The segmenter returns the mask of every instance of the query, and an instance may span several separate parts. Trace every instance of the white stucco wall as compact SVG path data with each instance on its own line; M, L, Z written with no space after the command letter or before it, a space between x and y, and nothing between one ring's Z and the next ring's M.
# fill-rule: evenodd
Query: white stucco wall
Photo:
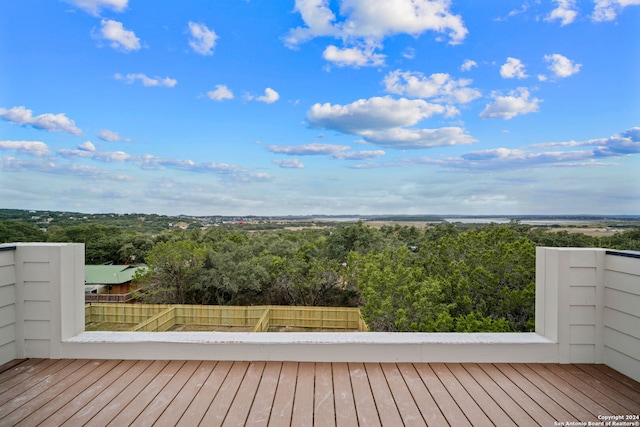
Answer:
M16 308L16 280L14 254L14 250L11 246L3 245L0 251L0 365L10 361L17 357L16 341L16 317L17 313Z

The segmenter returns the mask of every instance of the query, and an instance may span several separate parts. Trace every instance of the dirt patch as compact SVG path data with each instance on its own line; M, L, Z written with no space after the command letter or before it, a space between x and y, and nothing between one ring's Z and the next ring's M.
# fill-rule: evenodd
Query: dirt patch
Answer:
M568 233L576 233L583 234L588 236L597 237L608 237L614 235L617 231L612 229L604 228L593 228L587 227L581 228L567 227L565 228L550 228L546 231L553 232L559 232L564 231Z
M230 327L211 325L176 325L169 330L171 331L195 332L199 331L222 332L252 332L254 327Z
M104 322L92 322L85 325L85 331L128 331L136 325L133 324L116 323Z

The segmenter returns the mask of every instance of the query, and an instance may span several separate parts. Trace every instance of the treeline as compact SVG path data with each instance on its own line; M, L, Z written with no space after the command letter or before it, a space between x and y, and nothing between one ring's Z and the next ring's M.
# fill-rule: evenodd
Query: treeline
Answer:
M469 228L446 223L423 229L398 225L373 228L361 222L328 229L284 230L247 232L216 227L205 230L177 230L155 234L147 234L123 231L116 226L80 225L45 233L30 225L3 221L0 225L1 241L61 241L86 243L86 263L145 263L150 267L147 275L137 278L141 286L140 296L145 302L236 305L280 304L297 305L359 306L366 321L374 331L529 331L534 329L535 274L535 246L571 247L605 247L615 249L640 250L640 229L627 230L609 237L597 238L578 233L548 232L515 222L504 225L491 224Z

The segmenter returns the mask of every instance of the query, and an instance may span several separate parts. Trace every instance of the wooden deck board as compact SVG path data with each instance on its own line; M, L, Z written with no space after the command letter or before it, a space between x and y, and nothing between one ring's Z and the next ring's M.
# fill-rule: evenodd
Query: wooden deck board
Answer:
M218 393L211 403L201 422L205 426L216 427L221 426L225 419L245 376L249 366L249 362L237 362L233 364Z
M544 409L554 420L573 421L583 421L574 418L569 412L539 389L534 384L529 381L517 371L508 365L494 365L494 367L504 375L534 401Z
M515 419L520 424L527 424L532 425L533 421L515 402L487 376L477 365L471 364L464 366L460 364L452 364L450 367L452 372L457 379L479 405L485 413L495 425L506 426L516 425ZM505 408L500 405L496 402L500 402Z
M314 391L315 381L315 364L307 362L299 364L297 378L295 395L293 403L293 409L291 423L292 426L298 426L307 427L313 425Z
M59 410L72 401L76 400L85 390L104 376L116 368L120 361L116 360L107 360L105 361L95 361L84 366L87 367L86 374L82 378L72 379L71 386L65 387L61 390L54 386L47 391L55 394L47 403L35 405L39 408L32 411L16 425L23 426L29 426L38 425L42 422L50 418ZM35 399L29 403L31 405L37 402L41 397L47 395L43 393Z
M441 381L435 373L430 364L416 364L415 367L427 388L431 393L440 410L444 416L448 424L454 426L471 426L469 421Z
M233 426L245 425L250 410L260 383L266 362L251 362L248 368L244 378L239 388L235 398L222 425Z
M491 426L493 425L487 416L455 377L448 366L442 363L433 363L432 367L435 373L440 379L458 405L472 425L477 426Z
M400 363L398 367L413 398L420 411L423 418L428 426L442 426L447 424L447 422L435 401L429 390L425 385L416 370L413 364L409 363Z
M155 379L169 362L167 361L155 361L146 369L133 381L125 388L86 424L86 426L93 427L98 427L107 425L124 410L138 396L142 394L146 387L149 387Z
M5 400L0 406L0 426L69 426L84 425L187 426L242 425L257 426L298 425L302 426L441 425L554 425L555 421L596 421L598 415L636 414L640 409L640 383L601 365L425 363L338 363L284 362L65 360L50 361L34 359L21 361L0 367L0 395Z
M604 412L608 412L614 414L624 414L628 413L628 410L604 393L597 389L586 384L582 380L571 373L566 367L570 365L564 365L544 364L545 367L557 375L565 381L571 384L594 402L596 402L604 407ZM593 415L601 415L601 412Z
M333 381L332 364L327 362L316 363L315 372L316 371L314 397L314 426L319 427L336 427L334 400L333 387Z
M232 362L227 361L217 362L204 384L199 389L192 401L176 425L188 427L198 425L201 421L209 406L217 394L232 365Z
M294 362L284 362L282 366L275 396L268 425L279 426L290 426L297 377L298 363Z
M376 407L376 402L372 389L376 389L370 385L369 377L371 379L372 371L366 369L364 363L349 363L348 366L351 383L358 422L362 425L380 426L381 422L380 418L387 415L384 406Z
M427 426L419 409L416 404L410 391L405 381L396 364L390 363L385 363L381 365L394 400L403 422L405 425L416 426Z
M525 411L533 418L536 423L540 425L553 425L556 420L550 414L528 395L524 392L505 375L493 364L478 364L492 380L499 386Z
M348 366L346 363L333 363L334 398L336 417L336 425L339 427L348 427L358 425L355 403Z
M280 376L282 366L282 362L270 362L266 364L252 407L251 407L248 418L246 422L246 426L257 427L262 427L267 426L270 416Z

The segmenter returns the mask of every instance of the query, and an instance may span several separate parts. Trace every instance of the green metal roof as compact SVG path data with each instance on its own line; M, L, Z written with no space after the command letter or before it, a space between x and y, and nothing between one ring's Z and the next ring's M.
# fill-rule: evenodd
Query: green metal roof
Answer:
M122 284L131 281L136 272L141 269L146 270L147 267L143 265L85 265L85 284L106 284L111 285Z

